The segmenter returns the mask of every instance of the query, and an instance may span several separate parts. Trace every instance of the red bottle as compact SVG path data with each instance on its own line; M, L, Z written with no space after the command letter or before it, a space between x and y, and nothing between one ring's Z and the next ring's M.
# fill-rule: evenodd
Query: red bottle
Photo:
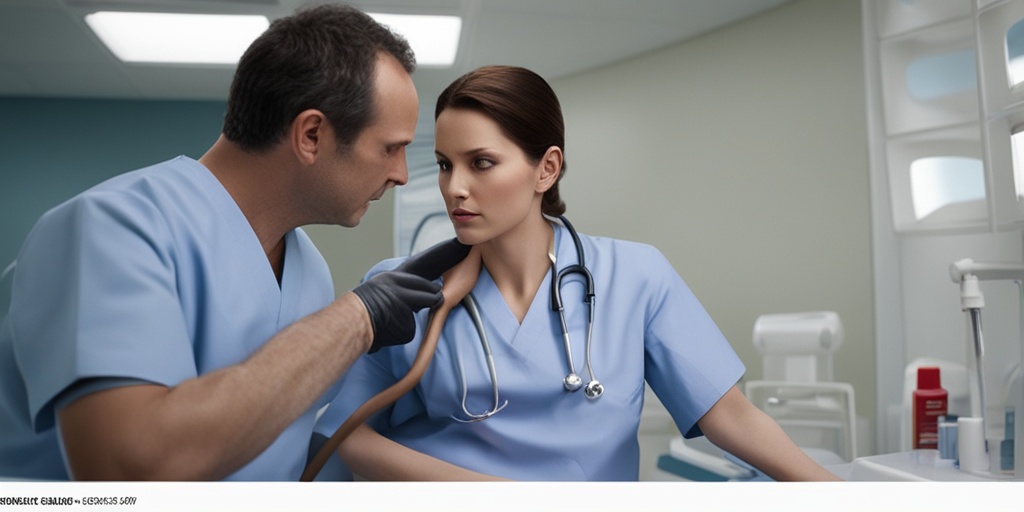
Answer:
M914 449L938 449L938 418L947 414L948 404L948 392L941 387L940 372L939 367L918 367L917 387L912 396L913 408L912 413L913 423L912 437Z

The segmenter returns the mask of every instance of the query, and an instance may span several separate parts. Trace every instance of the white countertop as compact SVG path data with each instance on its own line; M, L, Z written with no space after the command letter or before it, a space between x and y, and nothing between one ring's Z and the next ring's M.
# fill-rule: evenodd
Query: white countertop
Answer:
M970 473L955 467L953 460L939 458L938 450L914 450L914 451L885 454L858 458L841 468L837 466L829 466L830 470L849 481L970 481L974 482L987 481L1009 481L1015 479L1010 475L983 473Z

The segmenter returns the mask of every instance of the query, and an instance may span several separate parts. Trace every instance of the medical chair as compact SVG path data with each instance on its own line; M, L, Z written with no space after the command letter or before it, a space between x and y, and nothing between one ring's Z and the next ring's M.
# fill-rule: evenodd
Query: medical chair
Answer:
M857 455L857 437L854 390L849 383L832 382L832 356L843 342L843 328L838 315L832 311L763 315L754 322L753 343L763 357L763 379L746 382L743 392L752 403L775 420L800 448L818 463L826 466L852 461ZM672 440L669 453L659 459L659 468L691 480L709 481L720 480L761 480L763 476L727 453L721 462L693 453L694 449L680 437ZM723 466L722 462L733 462Z
M799 446L820 464L826 465L852 461L857 455L857 436L854 388L848 383L832 381L833 371L833 355L842 344L844 334L841 321L835 312L821 311L799 313L762 315L754 322L753 343L763 357L763 380L748 381L744 387L745 394L752 403L775 420L792 439Z
M856 421L853 387L849 384L841 382L809 382L751 381L745 385L745 394L752 403L775 420L796 444L821 465L841 464L852 461L857 456Z

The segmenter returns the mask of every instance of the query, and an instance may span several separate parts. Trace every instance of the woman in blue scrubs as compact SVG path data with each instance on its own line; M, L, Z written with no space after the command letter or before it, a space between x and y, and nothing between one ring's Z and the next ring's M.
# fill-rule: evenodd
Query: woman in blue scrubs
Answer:
M664 256L652 246L619 240L578 235L596 295L592 342L587 350L589 307L583 300L584 285L579 273L566 277L560 288L573 365L583 384L598 377L605 391L596 399L562 385L570 366L559 314L552 310L551 273L579 263L581 256L567 227L556 218L566 211L557 186L565 171L564 126L557 97L542 77L522 68L488 66L459 78L438 98L435 114L439 186L459 241L476 247L484 265L473 291L495 366L492 376L482 350L478 330L466 308L458 306L448 318L433 362L417 388L355 431L338 450L351 471L369 479L637 480L639 472L638 432L646 381L687 437L706 435L711 441L778 480L831 480L837 477L809 459L772 420L748 402L735 385L746 370L704 308ZM346 375L339 394L322 418L318 430L328 436L363 402L407 373L415 356L418 342L363 357ZM378 263L369 275L396 267L398 259ZM418 337L425 331L428 313L418 314ZM492 380L497 377L501 403L495 402ZM484 420L474 417L501 407L500 411Z

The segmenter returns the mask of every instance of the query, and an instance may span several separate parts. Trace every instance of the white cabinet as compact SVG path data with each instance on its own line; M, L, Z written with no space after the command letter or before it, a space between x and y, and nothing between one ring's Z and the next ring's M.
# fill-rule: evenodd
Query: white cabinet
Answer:
M1015 142L1024 150L1024 123L1024 0L864 0L865 56L869 106L876 114L869 121L871 151L883 157L873 159L874 165L883 165L888 182L894 230L901 234L999 231L1024 227L1024 155L1014 149Z

